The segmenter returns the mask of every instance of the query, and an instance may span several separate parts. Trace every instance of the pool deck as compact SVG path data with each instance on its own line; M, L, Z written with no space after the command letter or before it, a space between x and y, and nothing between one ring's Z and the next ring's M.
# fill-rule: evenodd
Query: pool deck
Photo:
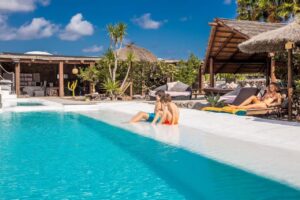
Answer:
M268 120L252 117L242 117L233 115L212 113L188 109L180 109L181 114L180 125L172 127L159 125L157 126L152 126L147 123L130 124L126 123L137 112L141 110L148 112L153 111L153 105L142 103L129 102L127 103L107 103L99 105L99 111L78 111L82 114L123 128L144 136L152 138L161 142L173 145L203 155L221 162L226 163L256 174L263 176L300 188L300 123L283 122Z
M181 117L179 126L165 126L161 125L153 126L147 123L143 123L131 124L127 123L133 115L139 111L152 112L154 106L146 103L134 102L112 102L85 105L65 104L49 99L34 99L44 102L46 106L41 107L17 107L4 109L4 111L24 112L29 111L59 111L76 112L111 124L147 137L203 155L218 161L232 165L247 171L285 183L300 189L300 123L292 122L275 121L251 117L244 117L226 114L212 113L189 109L180 109Z

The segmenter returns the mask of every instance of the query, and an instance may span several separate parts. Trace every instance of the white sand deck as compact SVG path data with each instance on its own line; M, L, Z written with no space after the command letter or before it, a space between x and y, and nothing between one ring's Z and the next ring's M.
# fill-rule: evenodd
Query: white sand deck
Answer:
M262 176L265 176L278 181L284 182L300 189L300 123L283 122L267 120L251 117L244 117L225 114L219 114L187 109L181 109L181 116L180 125L177 127L161 126L152 126L147 123L129 124L124 122L128 121L132 115L141 110L148 112L153 111L153 105L132 102L128 103L107 103L99 105L99 111L80 111L79 113L92 117L154 139L166 143L171 144L232 165Z

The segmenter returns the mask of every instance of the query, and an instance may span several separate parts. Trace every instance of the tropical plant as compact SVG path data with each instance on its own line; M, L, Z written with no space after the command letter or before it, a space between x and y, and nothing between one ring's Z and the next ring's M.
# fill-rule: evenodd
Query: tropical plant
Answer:
M123 45L123 41L125 36L127 33L127 25L123 23L119 23L114 25L110 24L107 27L108 34L110 39L110 48L108 52L107 53L111 59L112 52L114 56L113 58L114 62L114 66L112 70L110 70L111 74L111 80L114 82L116 82L116 75L118 68L119 52Z
M279 8L278 11L279 9L279 15L286 20L287 20L294 17L296 14L300 12L300 4L299 0L289 0L291 1L286 1L282 2L282 3Z
M119 82L117 81L113 82L112 80L108 78L103 84L103 87L105 90L109 95L112 99L116 99L114 98L120 93L120 89Z
M286 21L294 17L296 13L300 12L300 2L297 0L237 0L237 9L238 19L256 21L277 22L281 22Z
M219 94L215 95L212 92L210 95L206 95L205 98L212 108L213 107L224 107L225 103L225 100L220 100L220 96Z
M79 69L80 73L77 76L80 78L84 81L88 81L88 82L92 83L92 93L94 93L96 92L95 87L96 85L99 81L100 72L97 68L96 66L90 66L92 67L80 68Z
M295 82L296 90L299 91L300 91L300 80L296 80Z
M175 75L175 79L184 83L191 86L196 80L198 76L200 65L201 67L201 62L199 58L197 58L194 54L190 54L190 55L187 61L185 63L184 61L180 61L177 68L178 69L176 74Z
M77 86L78 80L74 81L72 83L70 82L69 81L67 87L68 89L68 90L72 92L72 97L75 98L75 91Z

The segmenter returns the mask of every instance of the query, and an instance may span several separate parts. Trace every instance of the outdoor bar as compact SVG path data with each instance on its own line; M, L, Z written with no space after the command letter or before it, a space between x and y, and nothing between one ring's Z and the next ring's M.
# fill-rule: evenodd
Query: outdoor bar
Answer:
M32 96L57 96L64 97L67 90L67 83L76 80L77 77L73 69L77 69L80 67L89 67L94 65L100 58L96 57L73 56L55 55L37 52L38 53L27 53L23 54L15 53L0 53L0 63L3 69L0 69L0 75L5 77L7 79L12 81L13 86L12 90L15 90L15 92L18 97L23 95ZM90 90L91 88L88 83L83 86L86 90ZM85 92L84 88L81 92Z

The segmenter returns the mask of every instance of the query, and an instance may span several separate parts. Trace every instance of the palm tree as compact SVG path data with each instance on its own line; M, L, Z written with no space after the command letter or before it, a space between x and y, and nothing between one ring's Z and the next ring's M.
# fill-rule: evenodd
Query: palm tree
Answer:
M114 51L113 53L112 49L108 49L106 53L104 55L103 60L106 64L108 67L110 78L112 81L112 68L111 68L114 62L115 58Z
M292 18L298 13L300 12L300 2L296 0L288 0L290 1L285 1L280 5L278 9L279 9L279 14L284 20L288 20Z
M114 26L112 24L108 24L110 25L107 25L107 29L108 35L110 39L110 48L112 49L114 44L114 40L115 32Z
M119 23L115 25L111 25L111 24L107 26L108 35L109 35L111 42L111 49L114 53L114 67L112 71L112 81L115 82L116 80L116 74L118 67L118 53L119 51L122 47L124 38L127 33L126 34L127 26L127 25L123 23Z
M295 16L296 13L300 11L300 5L299 0L237 0L237 6L238 4L237 12L238 16L237 17L238 19L255 21L278 22L286 21L287 20Z
M243 20L256 20L261 17L261 13L258 8L258 1L256 0L237 0L237 6L238 4L237 11L238 17L236 18Z

